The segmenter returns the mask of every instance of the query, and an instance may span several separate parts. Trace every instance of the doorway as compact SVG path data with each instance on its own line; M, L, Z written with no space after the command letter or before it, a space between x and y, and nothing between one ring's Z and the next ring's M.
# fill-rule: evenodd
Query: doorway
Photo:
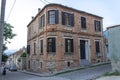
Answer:
M80 58L80 65L89 65L90 63L90 51L89 40L85 39L80 39L80 44L79 42L80 48L79 54Z

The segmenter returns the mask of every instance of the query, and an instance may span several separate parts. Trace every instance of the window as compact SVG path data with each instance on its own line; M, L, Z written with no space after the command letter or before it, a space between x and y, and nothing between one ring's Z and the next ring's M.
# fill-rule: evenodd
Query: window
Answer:
M63 25L74 26L74 14L66 13L67 12L62 12L62 23Z
M100 21L94 20L95 31L101 31L101 25Z
M96 51L97 54L100 53L100 46L99 41L95 41Z
M82 29L86 29L86 18L85 17L81 17L81 27Z
M27 45L27 54L30 54L30 45Z
M45 16L43 14L40 18L40 28L41 30L44 26L44 20Z
M40 62L40 67L42 70L42 62Z
M70 53L74 51L73 40L74 39L67 39L66 37L65 42L65 51L66 53Z
M34 43L34 54L36 54L36 43Z
M47 52L56 52L56 38L52 37L50 38L48 38L47 41Z
M47 19L47 23L52 24L58 24L58 10L51 10L47 12L47 18L46 16Z
M96 50L96 54L99 59L102 55L100 51L100 42L99 41L95 41Z
M36 33L37 28L36 30L36 25L37 24L33 23L33 33Z
M40 54L43 54L43 40L40 40Z

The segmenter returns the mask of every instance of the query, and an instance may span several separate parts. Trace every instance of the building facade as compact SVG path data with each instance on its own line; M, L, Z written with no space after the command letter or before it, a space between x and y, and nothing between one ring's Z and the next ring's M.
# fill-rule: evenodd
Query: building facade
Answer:
M26 57L24 57L20 56L24 53L26 53L26 48L24 47L19 50L10 55L7 60L6 65L6 66L10 67L8 66L13 66L14 64L17 68L17 69L21 70L26 69Z
M28 55L27 62L27 69L32 71L39 72L54 72L70 68L88 65L100 62L102 62L105 60L105 56L103 46L103 30L102 17L92 14L82 11L78 10L65 6L58 4L48 4L40 11L38 13L27 26L28 31L27 46L27 51Z
M108 40L109 48L108 46L110 56L111 64L112 64L112 68L113 72L118 71L120 72L120 35L119 37L120 31L120 25L113 25L115 26L111 26L107 28L108 32Z

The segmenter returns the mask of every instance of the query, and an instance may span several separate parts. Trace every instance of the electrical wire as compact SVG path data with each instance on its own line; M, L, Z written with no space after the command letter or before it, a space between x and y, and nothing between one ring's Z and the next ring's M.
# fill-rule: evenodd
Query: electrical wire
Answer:
M44 1L40 0L42 3L46 4Z
M51 3L47 1L47 0L43 0L46 1L47 3Z
M8 16L6 20L6 22L7 22L10 16L13 9L16 2L16 0L14 0L14 2L12 6Z

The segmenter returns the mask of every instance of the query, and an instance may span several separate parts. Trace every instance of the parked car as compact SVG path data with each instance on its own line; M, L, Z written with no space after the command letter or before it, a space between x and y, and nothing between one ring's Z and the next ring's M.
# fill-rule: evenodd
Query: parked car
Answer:
M17 67L14 65L15 66L10 66L9 69L9 71L17 71Z

